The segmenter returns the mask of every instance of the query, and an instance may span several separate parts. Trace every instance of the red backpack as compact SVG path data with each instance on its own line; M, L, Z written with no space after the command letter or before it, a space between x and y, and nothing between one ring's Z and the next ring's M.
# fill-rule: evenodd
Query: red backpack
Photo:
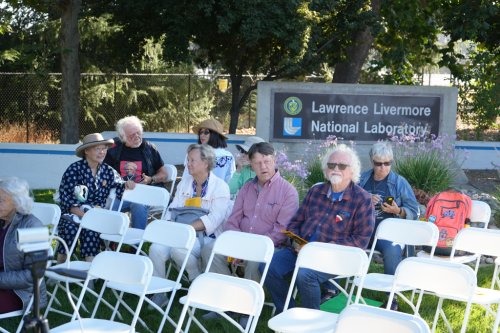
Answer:
M437 248L444 248L451 249L454 239L459 231L464 228L467 219L467 223L471 214L471 209L472 203L470 197L460 192L449 190L440 193L431 198L427 206L425 217L429 222L435 223L439 230L439 238Z

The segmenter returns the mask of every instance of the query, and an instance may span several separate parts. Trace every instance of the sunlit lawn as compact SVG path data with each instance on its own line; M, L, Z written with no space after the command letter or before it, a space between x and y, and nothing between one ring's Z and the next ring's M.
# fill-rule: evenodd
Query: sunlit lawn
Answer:
M473 306L472 312L470 316L467 332L471 332L478 333L491 331L494 320L492 316L486 315L484 310L478 306ZM449 319L455 332L459 332L463 317L465 306L462 302L445 301L443 308ZM431 326L437 304L437 300L434 296L425 295L421 307L420 314ZM209 332L238 332L235 328L223 320L212 320L204 322ZM150 327L155 333L158 328L161 318L159 314L155 311L151 310L144 306L142 312L141 317ZM483 287L490 287L493 270L493 265L486 265L480 268L478 278L478 284ZM267 327L267 322L270 318L272 309L268 306L264 306L263 312L260 318L256 332L271 332ZM52 202L52 190L41 190L39 191L34 191L37 201ZM68 318L52 313L48 315L49 322L51 327L55 327L67 321ZM14 332L19 319L8 319L0 321L0 325L10 331ZM383 302L387 298L384 293L365 291L363 295ZM179 317L182 307L177 299L171 311L171 316L176 322ZM104 307L98 312L100 318L109 318L112 312ZM58 294L64 308L70 309L69 304L63 294ZM400 311L410 313L410 308L400 300ZM441 319L438 326L437 332L448 332L444 324ZM174 328L166 322L163 332L173 332ZM136 328L138 332L148 332L139 323ZM374 264L370 270L380 271L382 266ZM200 332L196 325L192 325L190 332ZM133 297L129 297L126 301L133 303L137 300ZM179 291L176 298L186 295L184 291ZM92 299L88 298L87 303L91 309ZM109 300L113 299L112 294L106 294ZM129 318L129 316L125 316L125 311L121 311L125 318ZM77 294L79 290L74 290Z

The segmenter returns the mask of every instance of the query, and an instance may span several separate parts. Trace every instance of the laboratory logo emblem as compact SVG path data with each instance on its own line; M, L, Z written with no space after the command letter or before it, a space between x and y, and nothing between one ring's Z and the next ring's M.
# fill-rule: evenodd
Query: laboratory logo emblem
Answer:
M288 114L293 116L300 113L302 109L302 101L297 97L291 96L285 100L284 105L283 103L284 111Z
M302 134L302 118L296 118L286 117L284 118L283 129L283 135L286 136L301 136Z

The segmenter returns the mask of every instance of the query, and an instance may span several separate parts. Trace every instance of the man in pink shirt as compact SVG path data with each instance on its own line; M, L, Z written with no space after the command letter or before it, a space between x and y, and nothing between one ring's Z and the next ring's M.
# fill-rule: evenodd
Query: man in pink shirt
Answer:
M287 228L288 224L298 209L298 194L296 190L290 183L280 176L279 172L276 168L275 157L275 151L272 145L266 142L261 142L252 145L248 152L251 167L256 174L255 178L247 182L238 192L232 212L225 225L224 230L232 230L263 235L267 236L273 240L275 247L280 247L287 237L280 231ZM211 266L211 272L230 275L231 273L230 266L236 267L235 262L231 265L227 257L216 256ZM250 262L243 262L238 265L244 267L244 278L260 281L260 273L258 269L258 263ZM205 246L202 250L202 262L205 267L212 251L213 244Z

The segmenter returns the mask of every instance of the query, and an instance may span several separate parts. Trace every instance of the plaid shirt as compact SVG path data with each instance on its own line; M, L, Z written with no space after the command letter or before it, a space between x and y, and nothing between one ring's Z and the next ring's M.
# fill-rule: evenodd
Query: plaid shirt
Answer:
M335 244L359 247L363 249L367 248L371 236L373 232L375 223L374 212L370 194L357 185L351 183L345 190L339 201L333 201L330 195L330 183L324 183L313 186L309 191L304 199L300 208L290 222L288 229L296 234L309 241L314 234L314 241L323 242L330 242Z

